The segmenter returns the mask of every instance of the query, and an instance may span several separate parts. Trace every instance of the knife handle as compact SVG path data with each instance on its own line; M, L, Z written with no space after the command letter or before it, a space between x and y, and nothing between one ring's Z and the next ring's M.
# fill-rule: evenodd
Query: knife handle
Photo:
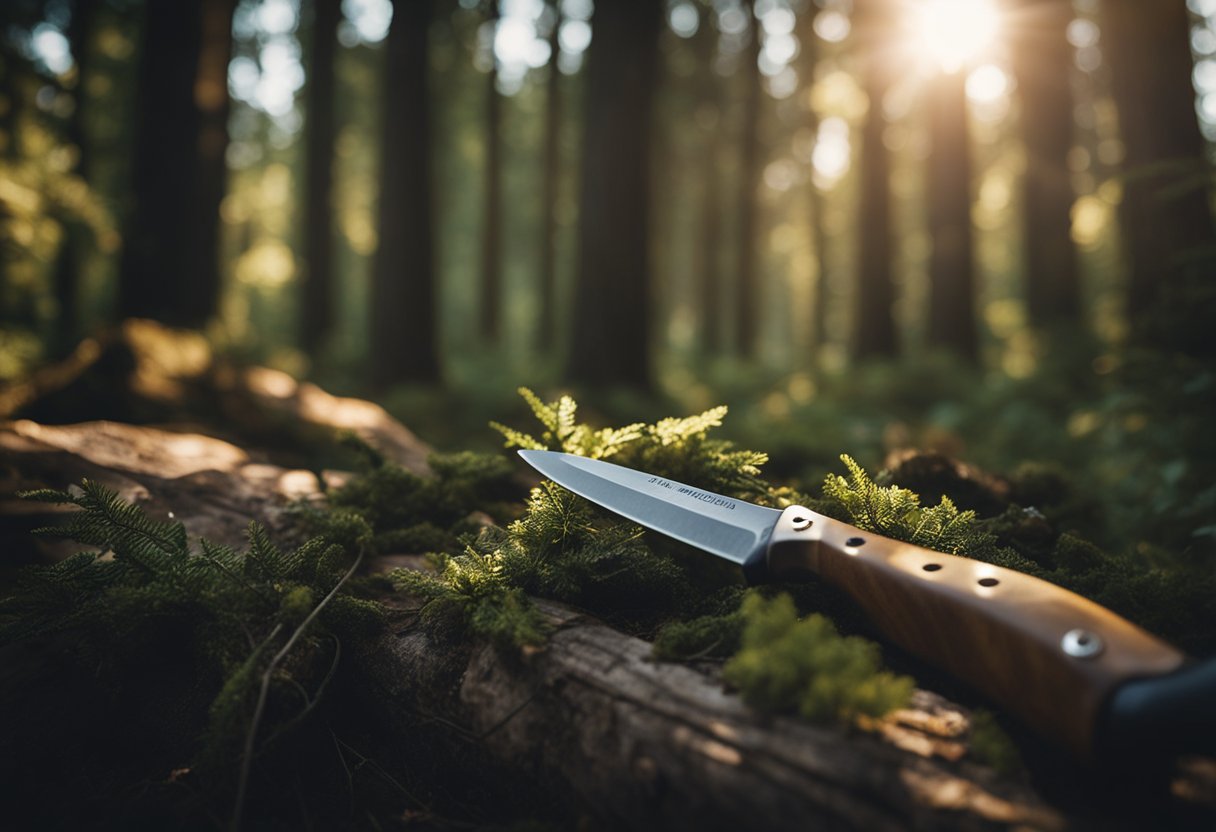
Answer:
M1178 669L1186 659L1182 653L1102 606L1048 582L1009 569L888 539L796 505L783 511L771 536L761 569L749 568L749 576L784 582L812 573L850 595L874 624L892 642L967 683L1018 716L1045 737L1065 745L1083 759L1093 759L1098 738L1094 735L1107 702L1119 687L1134 679L1165 674Z

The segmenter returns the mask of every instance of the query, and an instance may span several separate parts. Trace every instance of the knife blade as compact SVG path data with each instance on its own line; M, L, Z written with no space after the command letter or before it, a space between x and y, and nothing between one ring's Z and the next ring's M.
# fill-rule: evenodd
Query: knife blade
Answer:
M1110 754L1170 755L1184 751L1216 753L1216 661L1190 665L1182 652L1100 605L1053 584L1013 570L888 539L799 506L772 509L604 461L552 451L521 450L520 457L553 482L628 519L739 565L749 583L798 580L814 575L849 594L888 640L961 680L1010 711L1046 739L1093 763Z

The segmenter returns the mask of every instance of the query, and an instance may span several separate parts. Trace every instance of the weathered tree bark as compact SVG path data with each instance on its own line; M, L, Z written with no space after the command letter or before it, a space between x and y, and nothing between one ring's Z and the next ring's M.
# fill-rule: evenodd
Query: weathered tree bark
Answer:
M658 0L596 4L591 23L595 34L587 55L586 112L582 162L577 279L570 352L566 370L568 380L588 384L617 384L642 389L651 387L651 310L653 302L649 260L651 111L658 66L658 41L662 16Z
M748 20L747 44L742 54L743 112L741 127L739 192L737 197L739 233L735 275L736 351L741 358L754 358L758 350L763 289L761 271L757 267L757 248L756 243L761 161L761 104L763 93L758 63L760 55L759 19L756 15L754 0L745 3Z
M556 210L561 170L561 130L563 118L562 77L559 68L560 47L559 34L562 21L561 2L552 2L552 25L548 37L550 55L546 85L546 107L544 119L543 170L542 177L539 300L539 319L537 324L536 343L542 353L547 353L557 345L557 227Z
M212 317L218 308L220 289L218 250L219 208L226 186L227 121L229 106L227 70L231 48L231 23L236 0L160 0L146 5L142 52L136 93L133 180L134 209L128 221L119 282L119 311L122 316L150 317L174 325L199 327Z
M931 146L927 169L928 224L931 238L928 343L971 361L978 359L978 339L976 314L971 211L971 185L970 154L965 87L966 71L943 71L930 81L927 91Z
M893 251L890 155L883 139L887 124L883 109L884 98L897 72L891 57L897 33L898 19L887 0L866 0L856 8L858 35L864 44L862 78L869 105L862 131L860 155L860 193L858 211L858 272L852 352L858 359L894 357L899 350L893 312L895 294L892 269Z
M1103 47L1111 67L1112 89L1118 112L1120 132L1125 147L1123 197L1120 209L1121 232L1131 268L1126 301L1128 316L1134 322L1159 300L1165 287L1182 277L1207 268L1208 261L1187 263L1187 256L1216 242L1208 188L1210 172L1206 159L1206 143L1198 127L1192 80L1193 63L1189 46L1190 18L1184 0L1145 3L1138 0L1105 0L1102 6Z
M502 279L502 97L498 90L498 64L497 57L492 44L490 56L491 65L486 77L486 116L485 129L484 196L481 253L480 337L487 345L496 345L501 335ZM500 0L490 0L487 24L497 28L500 18Z
M319 355L334 324L336 299L333 276L333 167L337 128L335 117L335 61L337 53L337 31L342 19L341 0L312 0L312 39L307 81L305 155L304 257L305 261L302 284L300 342L307 354L315 360Z
M1071 211L1074 198L1068 159L1073 143L1073 98L1069 81L1073 68L1074 51L1067 39L1066 30L1074 15L1070 0L1007 0L1011 9L1012 64L1021 104L1021 133L1026 152L1026 168L1023 180L1024 269L1028 317L1034 325L1042 327L1078 322L1081 311L1078 257L1071 233Z
M381 154L381 189L378 213L379 244L373 263L371 298L371 377L380 386L408 382L434 382L440 378L433 240L433 188L431 180L431 120L428 87L428 35L434 0L395 0L393 18L387 38Z

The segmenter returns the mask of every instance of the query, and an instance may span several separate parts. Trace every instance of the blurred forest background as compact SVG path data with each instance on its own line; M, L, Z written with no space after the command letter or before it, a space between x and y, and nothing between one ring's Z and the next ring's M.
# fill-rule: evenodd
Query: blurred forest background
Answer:
M630 422L729 402L731 435L773 456L771 474L815 482L847 451L876 468L888 452L911 446L935 448L1001 472L1045 462L1069 472L1088 535L1154 557L1211 558L1216 542L1216 293L1210 162L1216 131L1216 0L352 0L7 0L0 11L0 241L0 378L13 385L129 316L203 330L217 354L314 379L335 392L373 396L438 447L491 447L485 420L522 412L513 388L575 389L604 417Z

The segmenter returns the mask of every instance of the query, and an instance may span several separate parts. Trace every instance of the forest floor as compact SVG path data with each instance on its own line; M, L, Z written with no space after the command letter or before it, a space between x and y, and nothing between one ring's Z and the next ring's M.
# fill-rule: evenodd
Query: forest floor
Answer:
M552 638L542 650L458 639L421 621L416 603L373 581L365 589L388 608L388 627L373 635L345 635L342 622L325 625L348 640L350 658L308 728L255 765L249 817L267 820L291 803L318 821L426 828L478 827L528 819L560 828L576 819L595 828L786 826L794 818L853 828L1133 828L1157 819L1203 828L1216 808L1216 772L1198 763L1173 784L1174 797L1130 804L1006 721L1022 760L998 769L972 749L974 696L888 649L885 660L923 685L897 717L860 731L756 713L723 687L720 658L657 664L638 632L602 624L594 603L536 602ZM402 390L378 404L336 396L280 372L217 360L201 337L131 321L110 340L84 344L70 360L0 392L5 431L3 596L22 584L18 566L62 559L72 548L29 538L29 528L65 517L60 511L13 500L16 490L96 479L153 515L180 519L190 536L239 549L250 518L286 545L301 538L300 506L324 504L364 462L338 434L350 433L411 475L456 483L407 424L445 451L502 446L487 419L525 428L532 417L516 397ZM810 492L848 451L877 467L884 461L930 504L947 492L965 507L996 516L1031 484L1039 488L1050 523L1180 574L1206 564L1203 494L1187 488L1209 474L1213 461L1187 421L1210 402L1212 383L1193 373L1167 403L1111 383L1110 374L1134 370L1090 362L1091 380L985 383L948 365L868 371L848 379L788 378L736 385L725 397L738 402L724 429L740 445L770 452L768 476ZM198 733L208 710L180 660L149 676L146 652L109 654L111 665L90 682L52 640L8 643L2 715L24 752L5 781L25 784L38 799L61 801L60 820L101 812L103 825L170 817L192 806L200 829L225 824L225 815L204 798L212 786L195 760ZM693 412L714 401L694 389L683 402L621 395L594 402L588 420L602 425ZM504 497L485 501L455 525L510 521L532 480L507 469ZM363 571L425 566L419 548L374 546ZM911 445L946 452L936 459L996 460L998 475L954 463L919 468L895 452ZM195 716L183 723L150 700L189 689ZM323 777L284 762L292 753L315 761L318 732L331 749ZM1188 645L1201 656L1216 652L1209 609ZM1135 488L1154 495L1130 520L1109 517ZM1150 472L1151 483L1117 483L1110 478L1138 467ZM142 756L117 750L160 733L175 725ZM137 689L140 716L120 700ZM1124 451L1118 459L1093 459L1114 445ZM1118 445L1128 437L1149 439L1141 449ZM1169 428L1151 420L1173 408ZM309 661L327 654L320 638ZM95 783L91 771L114 767ZM98 746L80 752L82 736ZM46 698L34 709L31 690Z

